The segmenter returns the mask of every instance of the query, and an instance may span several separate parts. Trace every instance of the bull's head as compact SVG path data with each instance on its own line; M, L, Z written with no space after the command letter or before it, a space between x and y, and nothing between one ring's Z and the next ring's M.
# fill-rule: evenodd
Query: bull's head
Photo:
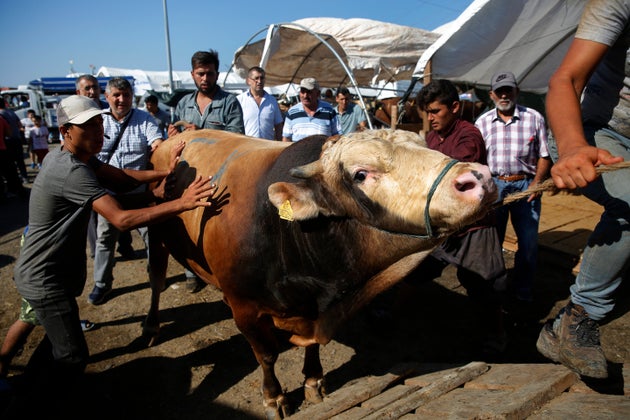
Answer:
M445 170L451 159L440 152L428 149L419 135L407 131L377 130L352 134L325 146L319 160L292 170L291 175L305 180L296 184L280 182L271 185L268 190L270 201L290 219L303 220L323 216L351 217L380 229L407 234L428 234L431 230L438 235L448 234L482 217L497 197L496 189L486 166L474 163L457 163Z

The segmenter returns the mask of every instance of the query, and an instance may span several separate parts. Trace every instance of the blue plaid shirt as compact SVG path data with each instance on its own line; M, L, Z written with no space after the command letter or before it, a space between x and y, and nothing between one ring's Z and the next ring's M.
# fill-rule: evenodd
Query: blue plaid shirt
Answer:
M113 150L115 140L120 132L122 122L118 122L111 114L103 114L103 122L105 134L110 137L104 139L104 143L101 151L98 155L98 159L118 168L127 169L143 170L147 168L151 145L155 141L163 138L155 119L148 113L139 109L133 109L130 117L128 114L124 120L131 118L124 132L116 150Z

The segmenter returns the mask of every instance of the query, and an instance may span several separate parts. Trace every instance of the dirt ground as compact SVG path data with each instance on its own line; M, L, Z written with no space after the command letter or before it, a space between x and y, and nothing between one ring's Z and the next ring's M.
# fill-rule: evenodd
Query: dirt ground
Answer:
M262 419L261 373L249 345L235 327L228 307L222 302L220 292L209 286L194 295L186 292L182 267L172 260L169 266L169 286L162 296L161 313L162 329L159 344L148 349L141 337L141 322L149 306L150 292L143 257L130 261L118 261L115 268L115 287L108 302L100 306L92 306L85 301L92 286L92 261L88 260L88 280L83 295L78 299L82 317L97 323L97 328L86 333L91 356L87 370L86 387L93 398L90 407L96 409L86 417L102 414L119 419L152 418L156 419L203 418L239 419ZM447 268L442 277L436 281L411 288L397 288L381 297L379 307L392 308L387 317L376 316L375 305L371 305L351 320L321 352L329 393L362 376L382 374L398 363L410 361L421 362L467 363L481 358L479 350L480 333L469 301L456 279L452 268ZM574 279L571 270L575 262L572 258L541 249L535 303L526 309L508 305L506 314L509 342L506 352L498 359L486 361L513 363L548 363L535 349L535 342L543 321L555 314L568 300L568 288ZM19 253L20 234L27 221L27 203L16 197L0 202L0 334L2 338L18 315L20 299L12 281L13 266ZM602 329L603 348L610 363L611 379L597 384L601 393L619 393L618 384L622 363L630 363L630 296L627 283L620 291L617 308ZM277 365L277 373L294 408L304 407L301 368L304 350L284 345ZM30 357L44 334L39 326L30 336L21 354L13 360L8 381L17 381L22 376ZM506 263L512 268L513 253L505 251ZM141 250L140 237L134 232L134 247Z

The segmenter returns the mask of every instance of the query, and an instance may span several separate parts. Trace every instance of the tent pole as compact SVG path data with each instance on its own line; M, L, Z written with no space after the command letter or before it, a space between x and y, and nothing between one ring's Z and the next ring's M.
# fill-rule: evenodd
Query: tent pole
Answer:
M432 81L432 59L429 59L424 69L423 82L424 87L425 86ZM422 118L422 127L421 134L426 137L428 131L429 123L427 113L423 110L420 111Z
M164 19L165 25L165 33L166 43L167 57L169 80L169 94L173 94L173 74L171 58L170 40L169 31L168 17L167 8L167 0L163 0ZM174 107L171 106L170 109L171 119L171 123L173 122L174 112Z
M365 102L352 72L344 62L343 60L331 45L321 36L306 26L294 22L292 23L284 23L276 24L277 27L289 27L294 26L310 34L320 41L325 46L328 48L338 61L346 73L352 85L355 89L363 110L366 116L369 129L373 129L373 125Z

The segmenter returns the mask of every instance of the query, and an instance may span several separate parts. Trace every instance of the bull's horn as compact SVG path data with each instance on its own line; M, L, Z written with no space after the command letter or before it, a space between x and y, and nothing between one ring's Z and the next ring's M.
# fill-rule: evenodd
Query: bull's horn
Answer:
M294 177L305 179L309 178L317 174L322 172L323 170L322 166L319 160L318 160L302 166L292 168L290 171L290 175Z

